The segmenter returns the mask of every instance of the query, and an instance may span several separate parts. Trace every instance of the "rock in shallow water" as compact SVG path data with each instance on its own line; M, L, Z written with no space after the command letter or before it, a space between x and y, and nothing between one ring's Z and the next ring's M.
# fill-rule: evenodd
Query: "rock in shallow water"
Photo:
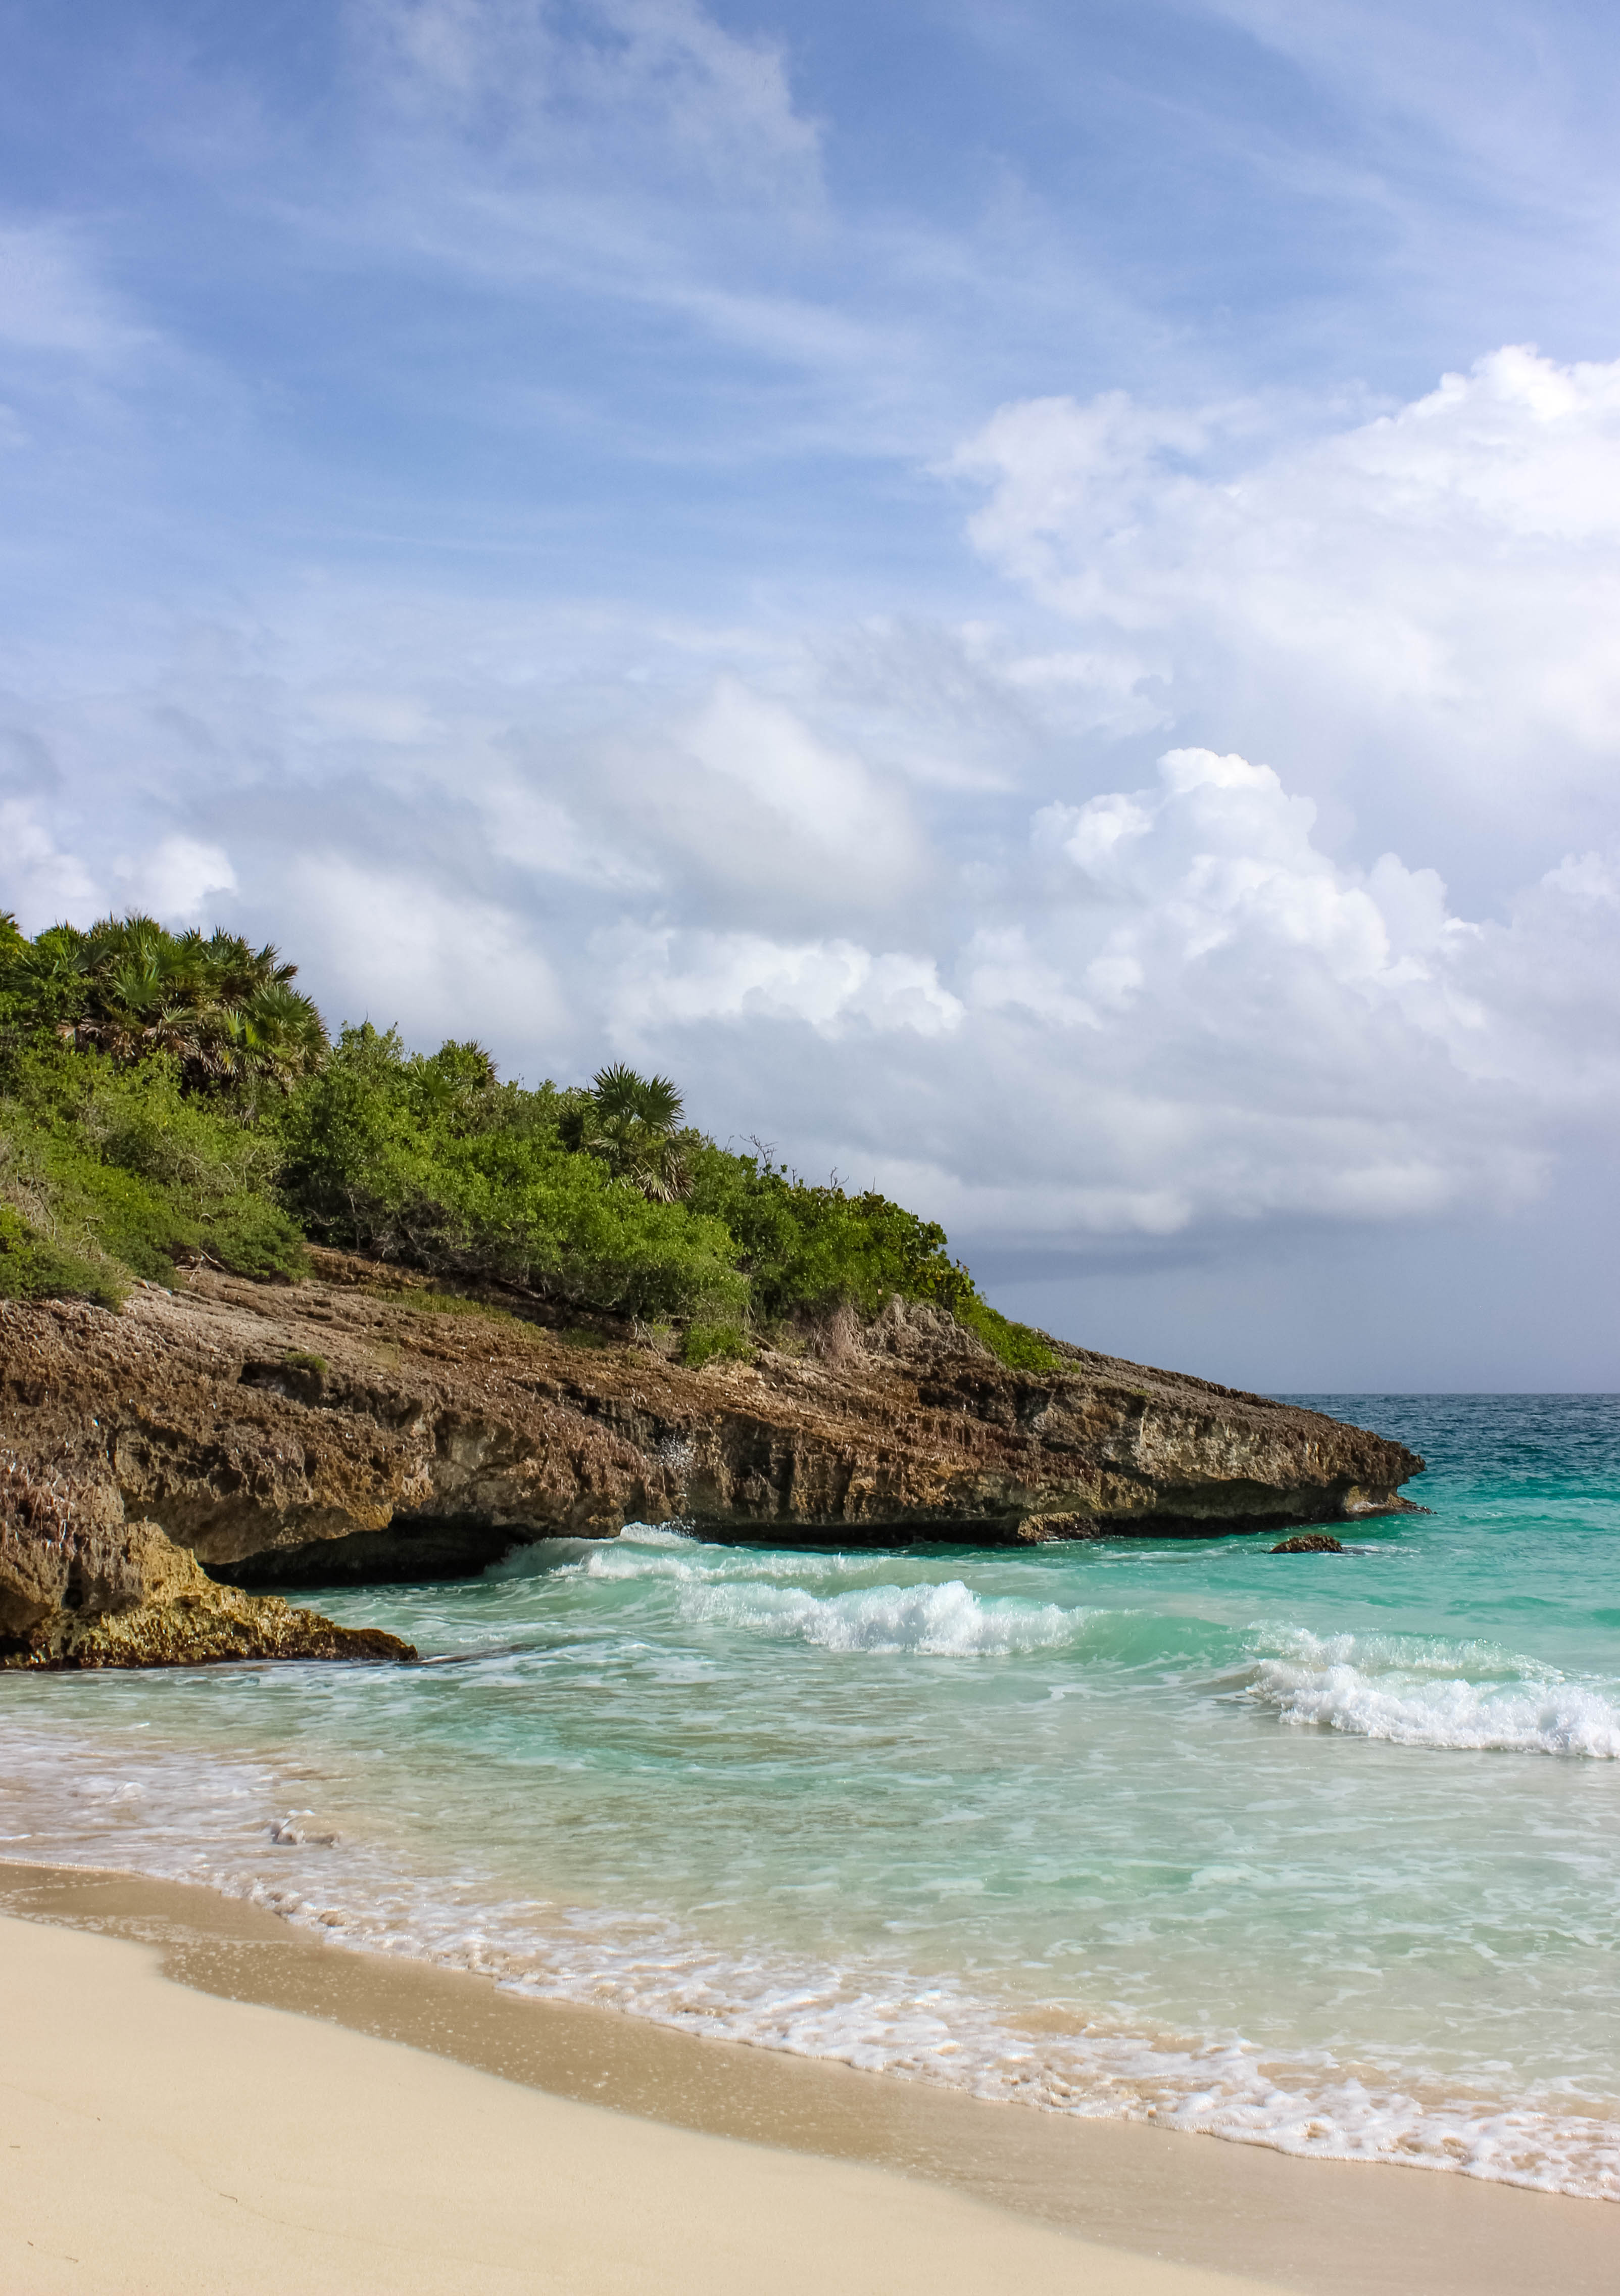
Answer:
M1293 1536L1275 1545L1270 1551L1273 1554L1321 1553L1341 1554L1346 1551L1341 1542L1330 1535L1318 1532Z

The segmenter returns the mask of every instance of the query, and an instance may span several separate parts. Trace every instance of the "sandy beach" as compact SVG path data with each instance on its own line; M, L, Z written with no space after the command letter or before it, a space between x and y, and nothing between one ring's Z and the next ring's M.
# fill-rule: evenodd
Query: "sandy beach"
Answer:
M1095 2296L1212 2296L1245 2290L1607 2291L1620 2260L1620 2220L1610 2209L1428 2173L1289 2161L1260 2151L1119 2125L1076 2123L650 2028L610 2012L523 2002L474 1977L331 1949L263 1912L198 1890L109 1874L9 1866L0 1871L0 1976L4 1999L0 2254L8 2291L152 2291L601 2292L788 2290L1095 2292Z

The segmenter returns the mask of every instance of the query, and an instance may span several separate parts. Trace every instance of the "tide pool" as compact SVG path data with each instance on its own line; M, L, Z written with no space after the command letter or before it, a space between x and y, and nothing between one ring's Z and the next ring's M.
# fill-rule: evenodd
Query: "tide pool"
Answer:
M1372 2156L1620 2198L1620 1398L1346 1397L1298 1399L1408 1442L1431 1463L1409 1494L1435 1511L1350 1528L1346 1555L1272 1555L1267 1538L854 1554L704 1546L668 1529L536 1546L466 1583L308 1595L332 1616L407 1636L430 1661L413 1669L250 1667L154 1675L4 1677L4 1854L192 1876L323 1924L338 1941L478 1965L520 1987L1074 2112L1141 2117L1310 2153Z

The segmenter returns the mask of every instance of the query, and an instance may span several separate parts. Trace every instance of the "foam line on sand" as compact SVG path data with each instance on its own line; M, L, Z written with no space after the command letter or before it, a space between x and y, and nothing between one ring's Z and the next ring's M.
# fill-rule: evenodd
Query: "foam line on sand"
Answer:
M258 2005L226 2002L171 1985L153 1948L8 1919L0 1923L6 2042L0 2103L5 2168L0 2238L4 2286L20 2296L71 2289L183 2296L297 2289L309 2296L470 2296L535 2290L584 2296L646 2291L757 2296L757 2291L966 2292L1015 2285L1027 2296L1229 2296L1262 2284L1119 2254L891 2172L700 2135L542 2094L424 2053Z
M989 2104L906 2082L667 2030L610 2010L520 1999L474 1976L326 1946L265 1911L198 1888L102 1872L0 1864L0 2287L18 2296L69 2288L157 2296L198 2292L567 2292L567 2296L822 2292L939 2296L1014 2287L1033 2296L1231 2296L1287 2289L1305 2296L1501 2296L1555 2284L1564 2296L1606 2296L1620 2281L1620 2210L1416 2170L1293 2161L1256 2148Z

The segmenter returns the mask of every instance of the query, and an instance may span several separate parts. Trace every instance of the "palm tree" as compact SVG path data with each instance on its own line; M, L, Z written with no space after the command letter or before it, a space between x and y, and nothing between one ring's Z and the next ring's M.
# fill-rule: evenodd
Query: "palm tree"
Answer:
M187 1082L197 1087L230 1080L262 1079L284 1086L321 1062L328 1047L325 1028L313 1001L290 987L298 967L282 960L273 944L255 950L243 939L217 930L206 938L197 930L174 936L149 915L102 918L85 931L66 924L53 927L11 955L0 980L67 1041L103 1051L122 1065L155 1053L176 1058Z
M284 1086L318 1064L328 1046L324 1025L312 1000L278 979L249 992L237 1004L219 1004L207 1016L208 1025L198 1030L197 1064L206 1073L224 1078L258 1077Z
M617 1179L637 1189L651 1201L671 1202L683 1195L690 1182L675 1134L683 1111L683 1099L672 1079L661 1076L643 1077L623 1063L601 1069L593 1078L591 1095L577 1114L572 1144L603 1161Z

